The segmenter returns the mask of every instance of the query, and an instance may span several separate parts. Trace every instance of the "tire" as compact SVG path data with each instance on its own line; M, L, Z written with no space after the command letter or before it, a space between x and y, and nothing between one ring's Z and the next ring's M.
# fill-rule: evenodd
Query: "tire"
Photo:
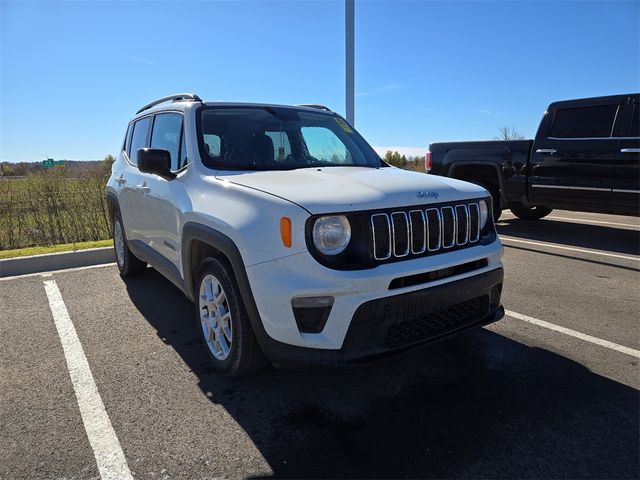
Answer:
M522 204L512 204L509 208L512 213L516 216L521 219L530 220L538 220L548 215L552 212L552 208L537 206L526 206Z
M147 263L140 260L130 251L128 245L120 214L116 212L113 218L113 226L114 250L117 266L122 277L124 277L139 274L146 271Z
M218 259L209 257L203 260L197 273L194 293L198 293L195 299L195 319L203 346L215 371L223 376L232 377L240 377L260 370L265 364L265 359L253 331L243 304L231 270Z

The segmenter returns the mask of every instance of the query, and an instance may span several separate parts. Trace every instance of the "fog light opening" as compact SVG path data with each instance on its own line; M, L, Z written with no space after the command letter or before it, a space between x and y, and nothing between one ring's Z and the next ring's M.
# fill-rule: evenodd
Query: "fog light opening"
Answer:
M294 315L298 328L301 333L320 333L324 328L327 320L332 308L334 301L334 297L297 297L292 300L292 306Z

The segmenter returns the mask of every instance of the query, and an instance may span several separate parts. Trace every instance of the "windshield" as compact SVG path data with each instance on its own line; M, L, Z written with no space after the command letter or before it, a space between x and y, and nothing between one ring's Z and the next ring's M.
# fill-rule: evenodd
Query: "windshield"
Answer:
M275 170L333 166L382 167L386 165L368 143L340 117L332 113L311 112L285 107L225 107L215 106L201 109L198 128L198 139L203 163L210 168L243 170L247 169L264 170Z

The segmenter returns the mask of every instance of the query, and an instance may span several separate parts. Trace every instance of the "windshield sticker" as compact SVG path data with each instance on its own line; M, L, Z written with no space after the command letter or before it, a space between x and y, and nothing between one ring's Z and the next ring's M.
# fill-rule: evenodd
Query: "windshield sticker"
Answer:
M349 125L341 118L335 118L336 123L347 133L351 134L353 131Z

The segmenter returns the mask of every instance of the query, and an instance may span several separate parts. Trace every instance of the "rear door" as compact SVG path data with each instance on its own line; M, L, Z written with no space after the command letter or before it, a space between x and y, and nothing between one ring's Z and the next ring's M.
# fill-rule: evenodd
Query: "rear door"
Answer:
M130 125L131 133L127 135L130 139L127 142L125 154L127 162L120 176L116 177L116 181L120 186L119 202L126 236L128 240L140 240L142 236L143 225L140 208L140 198L142 194L139 188L139 179L140 173L137 167L137 150L147 146L151 122L151 117L145 117L138 120Z
M530 202L534 204L545 205L557 208L575 208L599 210L610 204L613 174L619 151L619 140L611 135L623 100L617 97L606 97L599 99L594 99L559 103L551 106L550 110L544 119L535 142L531 160L530 175Z
M621 212L638 214L640 207L640 127L639 121L640 117L640 95L632 96L625 106L620 138L618 159L614 173L612 197L613 206L621 209Z

